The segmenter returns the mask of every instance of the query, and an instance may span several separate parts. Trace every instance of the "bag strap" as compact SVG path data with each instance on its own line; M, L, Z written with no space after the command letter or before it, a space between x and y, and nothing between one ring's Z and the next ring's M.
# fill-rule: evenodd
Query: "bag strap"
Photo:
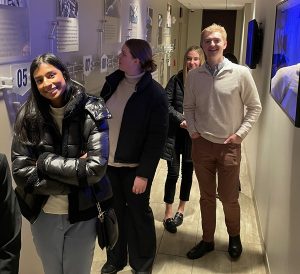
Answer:
M104 220L104 213L106 212L102 211L100 204L100 202L98 201L94 187L93 186L91 187L94 199L95 199L96 205L98 212L98 217L101 222L105 221Z

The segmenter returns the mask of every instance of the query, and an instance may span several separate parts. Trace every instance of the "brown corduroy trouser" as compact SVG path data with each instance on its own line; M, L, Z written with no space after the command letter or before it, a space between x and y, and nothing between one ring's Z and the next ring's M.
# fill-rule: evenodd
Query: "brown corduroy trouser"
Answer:
M203 241L210 242L214 241L214 236L216 225L216 187L220 200L222 203L225 216L225 222L229 236L236 236L240 234L240 207L238 199L239 195L239 175L241 155L241 145L232 143L228 144L220 144L211 142L201 137L192 140L192 157L196 175L198 180L200 191L200 205L202 222L203 236ZM218 186L216 183L216 176L218 176Z

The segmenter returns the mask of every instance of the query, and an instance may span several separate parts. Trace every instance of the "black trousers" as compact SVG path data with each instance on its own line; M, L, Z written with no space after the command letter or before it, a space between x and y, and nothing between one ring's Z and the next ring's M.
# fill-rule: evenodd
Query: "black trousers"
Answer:
M148 182L146 190L143 194L134 194L132 191L133 183L136 176L136 168L116 167L108 166L107 173L112 185L114 195L113 204L118 219L119 231L119 238L115 247L111 250L107 250L107 258L108 262L118 267L122 267L127 265L128 256L129 254L129 265L136 271L151 271L154 260L156 251L156 238L154 220L153 214L149 204L151 187L152 181Z
M168 172L165 184L164 201L166 203L171 204L174 202L174 198L176 190L176 184L179 177L180 165L180 148L176 145L173 154L173 161L167 161L168 168ZM186 161L182 160L181 171L182 178L180 188L180 194L179 198L183 201L189 201L190 192L192 184L193 170L193 165L192 161Z
M5 154L0 153L0 224L1 228L0 235L0 274L6 273L15 274L19 273L19 263L21 244L21 230L22 222L21 215L19 207L15 193L12 186L12 179L10 169L7 158Z

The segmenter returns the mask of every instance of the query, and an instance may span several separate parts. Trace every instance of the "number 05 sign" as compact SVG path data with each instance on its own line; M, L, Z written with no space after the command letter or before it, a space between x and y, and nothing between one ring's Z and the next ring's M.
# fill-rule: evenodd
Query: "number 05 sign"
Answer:
M13 92L23 95L27 92L30 87L30 82L31 84L30 77L30 63L24 63L22 64L15 64L11 65L11 71L13 88Z

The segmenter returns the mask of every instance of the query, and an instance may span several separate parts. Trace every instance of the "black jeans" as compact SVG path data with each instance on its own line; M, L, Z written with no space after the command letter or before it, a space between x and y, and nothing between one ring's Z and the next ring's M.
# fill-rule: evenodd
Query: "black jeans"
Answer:
M174 203L174 198L176 190L176 184L179 177L180 165L180 151L179 147L175 146L173 153L173 161L167 161L168 169L167 179L166 180L165 185L164 202L170 204ZM180 193L179 199L183 201L189 201L190 192L192 184L193 170L193 165L192 161L182 161L181 170L182 180L181 178Z
M108 166L107 170L107 174L111 182L114 195L113 204L118 219L119 231L119 238L114 248L107 251L107 261L117 267L123 267L127 265L127 249L129 256L129 265L136 271L151 271L154 260L156 249L156 237L153 212L149 204L150 193L152 181L148 181L147 187L145 192L141 194L134 194L132 191L133 183L136 176L136 168L116 167Z

